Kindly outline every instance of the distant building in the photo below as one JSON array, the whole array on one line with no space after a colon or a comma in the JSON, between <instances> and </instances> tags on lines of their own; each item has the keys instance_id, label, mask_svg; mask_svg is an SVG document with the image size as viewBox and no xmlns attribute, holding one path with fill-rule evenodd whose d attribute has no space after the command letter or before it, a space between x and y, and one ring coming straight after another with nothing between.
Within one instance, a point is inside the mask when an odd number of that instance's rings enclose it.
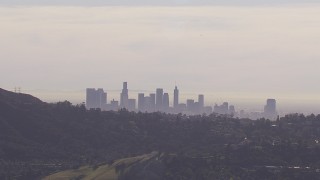
<instances>
[{"instance_id":1,"label":"distant building","mask_svg":"<svg viewBox=\"0 0 320 180\"><path fill-rule=\"evenodd\" d=\"M127 82L123 82L123 87L122 91L120 95L120 107L123 108L128 108L128 93Z\"/></svg>"},{"instance_id":2,"label":"distant building","mask_svg":"<svg viewBox=\"0 0 320 180\"><path fill-rule=\"evenodd\" d=\"M271 120L275 120L277 117L276 102L276 100L274 99L267 99L267 103L264 108L264 117Z\"/></svg>"},{"instance_id":3,"label":"distant building","mask_svg":"<svg viewBox=\"0 0 320 180\"><path fill-rule=\"evenodd\" d=\"M163 89L159 88L157 89L156 90L156 110L158 111L162 111L163 107Z\"/></svg>"},{"instance_id":4,"label":"distant building","mask_svg":"<svg viewBox=\"0 0 320 180\"><path fill-rule=\"evenodd\" d=\"M145 112L146 111L145 106L145 98L144 93L139 93L138 96L138 111Z\"/></svg>"},{"instance_id":5,"label":"distant building","mask_svg":"<svg viewBox=\"0 0 320 180\"><path fill-rule=\"evenodd\" d=\"M111 102L110 107L111 109L109 110L118 111L119 109L119 102L114 100L114 98Z\"/></svg>"},{"instance_id":6,"label":"distant building","mask_svg":"<svg viewBox=\"0 0 320 180\"><path fill-rule=\"evenodd\" d=\"M168 93L164 93L163 98L163 111L165 112L169 112L169 94Z\"/></svg>"},{"instance_id":7,"label":"distant building","mask_svg":"<svg viewBox=\"0 0 320 180\"><path fill-rule=\"evenodd\" d=\"M235 107L233 105L230 105L229 108L229 113L227 114L234 115L236 114Z\"/></svg>"},{"instance_id":8,"label":"distant building","mask_svg":"<svg viewBox=\"0 0 320 180\"><path fill-rule=\"evenodd\" d=\"M185 113L187 110L187 104L181 103L178 105L177 112L180 113Z\"/></svg>"},{"instance_id":9,"label":"distant building","mask_svg":"<svg viewBox=\"0 0 320 180\"><path fill-rule=\"evenodd\" d=\"M179 104L179 91L177 87L178 86L175 86L174 93L174 100L173 105L174 109L177 109Z\"/></svg>"},{"instance_id":10,"label":"distant building","mask_svg":"<svg viewBox=\"0 0 320 180\"><path fill-rule=\"evenodd\" d=\"M200 108L203 108L204 106L204 95L200 94L199 96L198 94L198 100Z\"/></svg>"},{"instance_id":11,"label":"distant building","mask_svg":"<svg viewBox=\"0 0 320 180\"><path fill-rule=\"evenodd\" d=\"M152 100L150 96L146 96L145 98L144 96L144 102L146 106L145 109L145 111L149 112L153 112L153 109L151 108L152 104Z\"/></svg>"},{"instance_id":12,"label":"distant building","mask_svg":"<svg viewBox=\"0 0 320 180\"><path fill-rule=\"evenodd\" d=\"M194 112L194 100L190 99L187 99L187 111L190 112Z\"/></svg>"},{"instance_id":13,"label":"distant building","mask_svg":"<svg viewBox=\"0 0 320 180\"><path fill-rule=\"evenodd\" d=\"M136 109L136 100L134 99L128 99L128 105L127 110L130 111L135 111Z\"/></svg>"},{"instance_id":14,"label":"distant building","mask_svg":"<svg viewBox=\"0 0 320 180\"><path fill-rule=\"evenodd\" d=\"M89 109L94 109L98 108L103 109L105 107L107 100L107 95L102 88L97 89L97 90L93 88L87 88L86 91L86 108Z\"/></svg>"},{"instance_id":15,"label":"distant building","mask_svg":"<svg viewBox=\"0 0 320 180\"><path fill-rule=\"evenodd\" d=\"M198 95L198 109L199 113L203 113L204 109L204 96L205 95L202 94Z\"/></svg>"},{"instance_id":16,"label":"distant building","mask_svg":"<svg viewBox=\"0 0 320 180\"><path fill-rule=\"evenodd\" d=\"M156 94L152 93L150 95L150 103L149 104L150 112L154 112L156 107Z\"/></svg>"},{"instance_id":17,"label":"distant building","mask_svg":"<svg viewBox=\"0 0 320 180\"><path fill-rule=\"evenodd\" d=\"M230 107L228 102L224 102L223 104L219 106L219 105L216 104L214 107L214 112L220 114L226 114L235 115L235 107L232 105L230 105Z\"/></svg>"}]
</instances>

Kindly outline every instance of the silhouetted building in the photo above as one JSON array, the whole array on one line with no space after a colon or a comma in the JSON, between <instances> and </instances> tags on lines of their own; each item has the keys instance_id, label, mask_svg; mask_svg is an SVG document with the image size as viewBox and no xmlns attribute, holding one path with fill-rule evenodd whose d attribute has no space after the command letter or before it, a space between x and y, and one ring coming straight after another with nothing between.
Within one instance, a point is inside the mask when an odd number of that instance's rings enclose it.
<instances>
[{"instance_id":1,"label":"silhouetted building","mask_svg":"<svg viewBox=\"0 0 320 180\"><path fill-rule=\"evenodd\" d=\"M128 106L128 93L127 82L123 82L123 87L122 91L120 95L120 107L123 108L127 108Z\"/></svg>"},{"instance_id":2,"label":"silhouetted building","mask_svg":"<svg viewBox=\"0 0 320 180\"><path fill-rule=\"evenodd\" d=\"M200 94L199 96L198 94L198 109L199 113L202 113L204 109L204 95Z\"/></svg>"},{"instance_id":3,"label":"silhouetted building","mask_svg":"<svg viewBox=\"0 0 320 180\"><path fill-rule=\"evenodd\" d=\"M173 106L176 110L178 108L179 102L179 91L177 87L178 86L175 86L174 93L174 99Z\"/></svg>"},{"instance_id":4,"label":"silhouetted building","mask_svg":"<svg viewBox=\"0 0 320 180\"><path fill-rule=\"evenodd\" d=\"M267 103L264 108L264 117L271 120L275 120L277 117L276 102L276 100L274 99L267 99Z\"/></svg>"},{"instance_id":5,"label":"silhouetted building","mask_svg":"<svg viewBox=\"0 0 320 180\"><path fill-rule=\"evenodd\" d=\"M229 113L227 113L233 116L236 114L235 107L233 105L230 105L229 108Z\"/></svg>"},{"instance_id":6,"label":"silhouetted building","mask_svg":"<svg viewBox=\"0 0 320 180\"><path fill-rule=\"evenodd\" d=\"M156 110L158 111L162 111L163 105L163 89L159 88L157 89L156 90Z\"/></svg>"},{"instance_id":7,"label":"silhouetted building","mask_svg":"<svg viewBox=\"0 0 320 180\"><path fill-rule=\"evenodd\" d=\"M150 105L149 103L150 112L154 112L155 111L156 103L156 94L152 93L150 95Z\"/></svg>"},{"instance_id":8,"label":"silhouetted building","mask_svg":"<svg viewBox=\"0 0 320 180\"><path fill-rule=\"evenodd\" d=\"M168 93L164 93L163 98L163 111L165 112L169 112L169 94Z\"/></svg>"},{"instance_id":9,"label":"silhouetted building","mask_svg":"<svg viewBox=\"0 0 320 180\"><path fill-rule=\"evenodd\" d=\"M119 102L114 100L114 98L111 102L110 107L112 108L109 110L118 111L119 109Z\"/></svg>"},{"instance_id":10,"label":"silhouetted building","mask_svg":"<svg viewBox=\"0 0 320 180\"><path fill-rule=\"evenodd\" d=\"M177 112L179 113L183 113L187 111L187 104L182 103L181 102L178 106Z\"/></svg>"},{"instance_id":11,"label":"silhouetted building","mask_svg":"<svg viewBox=\"0 0 320 180\"><path fill-rule=\"evenodd\" d=\"M190 112L194 112L194 100L190 99L187 99L187 111Z\"/></svg>"},{"instance_id":12,"label":"silhouetted building","mask_svg":"<svg viewBox=\"0 0 320 180\"><path fill-rule=\"evenodd\" d=\"M94 109L98 108L103 109L105 107L107 100L107 93L105 93L103 89L100 88L96 90L97 89L91 88L87 88L86 91L86 108L89 109Z\"/></svg>"},{"instance_id":13,"label":"silhouetted building","mask_svg":"<svg viewBox=\"0 0 320 180\"><path fill-rule=\"evenodd\" d=\"M138 110L142 112L146 111L145 106L145 100L144 93L139 93L138 96Z\"/></svg>"},{"instance_id":14,"label":"silhouetted building","mask_svg":"<svg viewBox=\"0 0 320 180\"><path fill-rule=\"evenodd\" d=\"M214 107L214 112L220 114L228 114L229 113L229 109L228 102L224 102L223 104L219 106L219 105L216 104Z\"/></svg>"},{"instance_id":15,"label":"silhouetted building","mask_svg":"<svg viewBox=\"0 0 320 180\"><path fill-rule=\"evenodd\" d=\"M136 100L134 99L128 99L128 108L127 106L128 111L135 111L136 109Z\"/></svg>"}]
</instances>

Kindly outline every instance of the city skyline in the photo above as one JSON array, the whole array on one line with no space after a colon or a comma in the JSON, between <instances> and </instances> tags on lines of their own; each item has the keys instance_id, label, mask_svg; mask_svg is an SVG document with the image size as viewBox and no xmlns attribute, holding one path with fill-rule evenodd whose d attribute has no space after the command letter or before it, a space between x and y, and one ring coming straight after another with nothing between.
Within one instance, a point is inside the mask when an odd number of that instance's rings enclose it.
<instances>
[{"instance_id":1,"label":"city skyline","mask_svg":"<svg viewBox=\"0 0 320 180\"><path fill-rule=\"evenodd\" d=\"M208 115L212 113L223 114L241 118L247 118L254 119L267 118L271 120L276 120L279 114L277 108L277 104L275 99L267 99L263 112L249 112L242 109L237 111L234 105L229 104L229 102L224 102L219 106L216 102L214 106L208 105L205 104L205 94L198 94L198 100L188 98L185 102L180 101L179 96L179 90L176 84L173 90L173 96L171 101L169 97L169 93L165 91L161 88L156 88L155 93L150 93L149 95L140 92L136 98L132 98L132 96L129 96L128 82L123 82L123 87L120 94L120 103L113 98L108 104L108 99L107 92L104 91L103 88L86 88L86 100L85 105L88 110L93 109L99 109L103 111L117 111L121 109L127 109L128 111L143 112L161 112L174 114L178 114L180 113L189 115L204 114Z\"/></svg>"},{"instance_id":2,"label":"city skyline","mask_svg":"<svg viewBox=\"0 0 320 180\"><path fill-rule=\"evenodd\" d=\"M175 81L183 91L180 98L185 99L194 92L206 93L206 99L220 104L224 101L234 102L237 107L262 107L261 102L272 96L280 102L280 109L285 112L320 113L320 90L318 70L320 54L318 50L320 33L320 5L311 1L307 3L297 1L261 2L251 6L252 1L239 5L234 1L228 5L194 6L144 6L143 1L135 6L126 6L129 1L122 1L122 6L80 6L70 1L59 2L29 1L1 1L0 6L1 36L0 71L0 83L2 88L12 90L16 87L21 87L22 92L33 94L51 102L62 100L68 100L75 103L80 103L84 100L83 92L86 87L102 87L108 90L110 96L117 97L119 88L118 82L127 81L131 82L133 90L143 89L152 92L155 88L172 89ZM196 1L178 1L182 4ZM50 3L58 6L44 5ZM170 98L174 95L169 91ZM268 6L265 4L278 4ZM201 1L206 5L207 1Z\"/></svg>"}]
</instances>

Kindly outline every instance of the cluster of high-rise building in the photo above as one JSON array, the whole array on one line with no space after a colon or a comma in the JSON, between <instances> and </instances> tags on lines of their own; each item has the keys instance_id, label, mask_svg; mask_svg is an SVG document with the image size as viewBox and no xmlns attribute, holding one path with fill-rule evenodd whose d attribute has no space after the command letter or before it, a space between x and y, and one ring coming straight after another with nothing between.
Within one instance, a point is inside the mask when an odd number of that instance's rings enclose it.
<instances>
[{"instance_id":1,"label":"cluster of high-rise building","mask_svg":"<svg viewBox=\"0 0 320 180\"><path fill-rule=\"evenodd\" d=\"M86 95L86 105L87 109L96 109L98 108L105 111L124 109L126 109L129 111L152 112L180 113L187 114L210 114L214 112L220 114L227 114L238 117L245 116L244 112L237 113L234 106L229 104L228 102L224 102L221 106L216 104L213 108L210 106L205 106L203 93L198 95L198 100L196 101L193 99L187 99L185 103L179 103L179 90L176 85L173 91L173 102L171 107L169 93L165 92L162 88L157 88L155 93L146 94L144 93L138 93L138 100L129 98L128 86L127 82L124 82L122 90L120 94L120 101L111 100L110 103L107 103L107 93L102 89L87 88ZM265 117L269 119L275 119L277 116L276 105L276 101L273 99L268 99L267 104L264 109L264 112L260 114L261 117Z\"/></svg>"},{"instance_id":2,"label":"cluster of high-rise building","mask_svg":"<svg viewBox=\"0 0 320 180\"><path fill-rule=\"evenodd\" d=\"M124 108L130 111L153 112L157 112L157 111L169 113L201 114L204 113L211 114L213 109L209 106L204 106L204 95L200 94L197 102L192 99L188 99L185 103L179 103L179 91L176 85L174 90L173 105L174 106L170 106L170 102L169 93L165 92L162 88L157 88L155 93L146 94L142 93L138 93L138 102L136 102L136 99L129 99L128 86L127 82L124 82L122 90L120 94L120 103L114 100L110 101L110 104L107 103L107 93L102 89L87 88L86 99L86 105L87 109L96 109L98 108L105 111L112 110L116 110Z\"/></svg>"}]
</instances>

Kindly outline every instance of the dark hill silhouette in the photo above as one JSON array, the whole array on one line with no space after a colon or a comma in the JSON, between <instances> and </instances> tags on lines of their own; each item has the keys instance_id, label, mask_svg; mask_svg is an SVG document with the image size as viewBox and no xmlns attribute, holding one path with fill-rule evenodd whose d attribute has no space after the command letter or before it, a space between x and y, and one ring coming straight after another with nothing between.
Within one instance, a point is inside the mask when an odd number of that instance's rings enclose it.
<instances>
[{"instance_id":1,"label":"dark hill silhouette","mask_svg":"<svg viewBox=\"0 0 320 180\"><path fill-rule=\"evenodd\" d=\"M18 105L19 104L42 104L43 102L39 99L35 97L28 94L18 93L13 92L5 90L5 89L0 88L0 101L2 102L6 102L6 103Z\"/></svg>"}]
</instances>

